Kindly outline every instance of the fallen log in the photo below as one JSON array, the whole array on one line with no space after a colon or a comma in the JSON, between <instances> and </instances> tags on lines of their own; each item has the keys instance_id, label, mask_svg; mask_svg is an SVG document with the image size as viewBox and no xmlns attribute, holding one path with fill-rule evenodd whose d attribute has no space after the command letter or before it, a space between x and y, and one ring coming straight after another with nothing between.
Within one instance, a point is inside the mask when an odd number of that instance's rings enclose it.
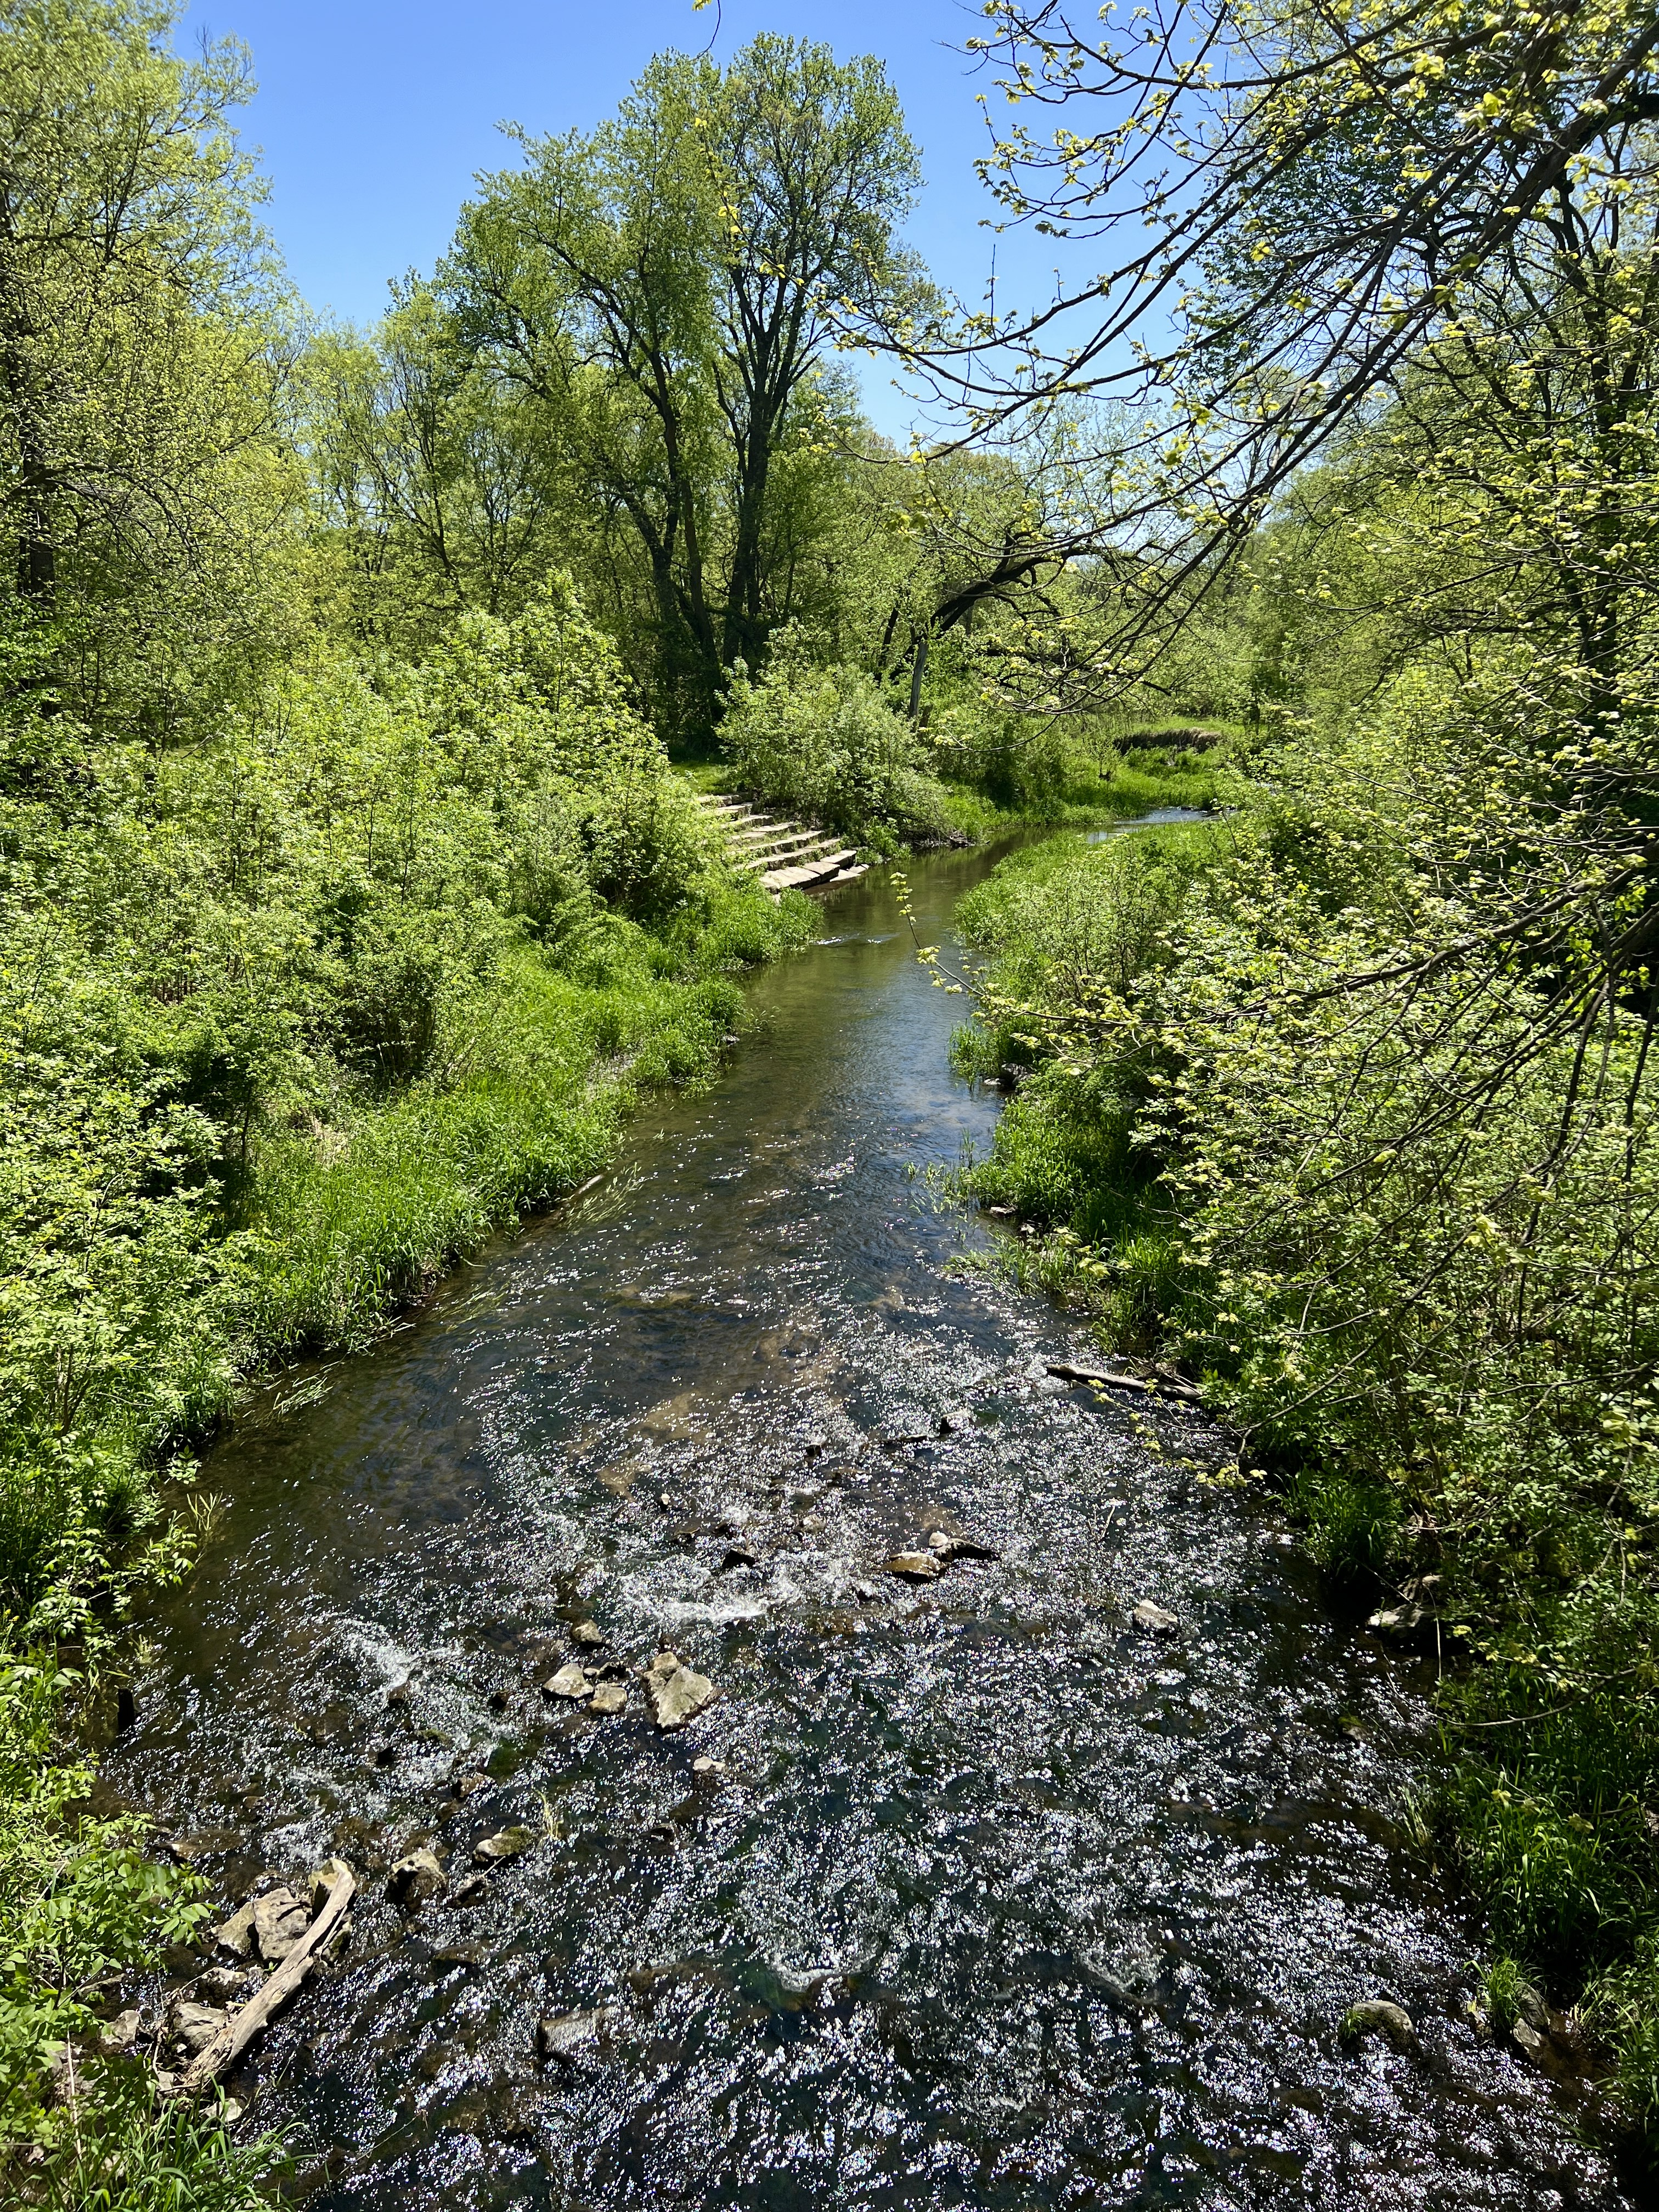
<instances>
[{"instance_id":1,"label":"fallen log","mask_svg":"<svg viewBox=\"0 0 1659 2212\"><path fill-rule=\"evenodd\" d=\"M176 2087L179 2094L192 2094L216 2079L232 2064L282 2004L299 1988L314 1961L337 1931L356 1889L355 1875L342 1864L331 1881L325 1903L304 1936L250 2002L233 2014L180 2076Z\"/></svg>"},{"instance_id":2,"label":"fallen log","mask_svg":"<svg viewBox=\"0 0 1659 2212\"><path fill-rule=\"evenodd\" d=\"M1045 1362L1047 1373L1060 1379L1100 1387L1128 1390L1193 1404L1202 1404L1201 1392L1189 1383L1162 1376L1143 1377L1125 1370L1095 1370L1064 1361Z\"/></svg>"}]
</instances>

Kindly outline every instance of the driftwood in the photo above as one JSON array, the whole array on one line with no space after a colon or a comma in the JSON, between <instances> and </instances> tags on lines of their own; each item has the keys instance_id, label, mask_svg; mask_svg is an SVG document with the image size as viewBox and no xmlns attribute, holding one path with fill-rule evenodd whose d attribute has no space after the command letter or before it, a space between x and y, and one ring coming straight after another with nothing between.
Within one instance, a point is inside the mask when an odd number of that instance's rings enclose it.
<instances>
[{"instance_id":1,"label":"driftwood","mask_svg":"<svg viewBox=\"0 0 1659 2212\"><path fill-rule=\"evenodd\" d=\"M1094 1370L1063 1361L1046 1362L1047 1373L1063 1380L1100 1387L1117 1389L1176 1400L1184 1403L1202 1404L1201 1392L1189 1383L1162 1376L1143 1377L1124 1370Z\"/></svg>"},{"instance_id":2,"label":"driftwood","mask_svg":"<svg viewBox=\"0 0 1659 2212\"><path fill-rule=\"evenodd\" d=\"M307 1932L249 2002L230 2017L178 2080L178 2093L187 2095L199 2090L227 2069L268 2022L272 2014L300 1987L313 1964L338 1929L356 1889L356 1879L349 1869L343 1869L332 1880L325 1902Z\"/></svg>"}]
</instances>

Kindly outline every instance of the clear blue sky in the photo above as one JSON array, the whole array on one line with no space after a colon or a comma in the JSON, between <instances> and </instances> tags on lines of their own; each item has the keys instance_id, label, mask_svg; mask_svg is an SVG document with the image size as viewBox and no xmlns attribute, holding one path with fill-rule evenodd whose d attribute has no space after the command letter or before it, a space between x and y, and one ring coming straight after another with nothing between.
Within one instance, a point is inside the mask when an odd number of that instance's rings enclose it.
<instances>
[{"instance_id":1,"label":"clear blue sky","mask_svg":"<svg viewBox=\"0 0 1659 2212\"><path fill-rule=\"evenodd\" d=\"M299 289L314 308L364 325L382 311L389 277L430 266L446 245L476 172L502 166L510 155L495 126L512 119L538 133L590 126L611 110L652 54L666 47L701 48L714 29L714 9L696 12L689 0L191 0L178 33L181 47L203 33L238 35L251 47L260 91L244 115L244 140L261 149L272 190L266 216ZM927 189L909 234L939 280L977 302L991 264L992 234L978 223L992 210L972 171L986 137L975 93L991 85L957 51L984 20L959 0L726 0L714 52L724 59L761 29L823 39L841 55L871 52L884 59L923 155ZM998 303L1049 295L1053 285L1053 246L1023 235L998 244ZM907 417L879 369L865 374L867 402L884 428L896 433Z\"/></svg>"}]
</instances>

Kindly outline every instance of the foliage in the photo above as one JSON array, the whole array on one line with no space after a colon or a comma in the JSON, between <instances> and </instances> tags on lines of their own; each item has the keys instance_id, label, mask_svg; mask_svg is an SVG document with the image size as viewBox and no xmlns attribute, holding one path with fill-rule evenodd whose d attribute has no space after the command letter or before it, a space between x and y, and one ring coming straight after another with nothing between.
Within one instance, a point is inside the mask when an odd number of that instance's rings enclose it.
<instances>
[{"instance_id":1,"label":"foliage","mask_svg":"<svg viewBox=\"0 0 1659 2212\"><path fill-rule=\"evenodd\" d=\"M804 612L836 420L848 411L826 360L838 330L913 308L921 279L894 235L915 190L917 161L880 64L869 58L842 64L821 45L762 34L723 71L707 58L666 53L652 63L614 118L591 134L536 140L516 131L525 166L489 178L463 219L430 301L410 299L392 337L437 314L442 334L422 357L442 364L447 430L482 415L508 433L469 447L495 477L522 483L527 544L537 487L558 483L583 524L601 589L647 650L640 665L659 724L677 736L708 737L725 671L739 657L757 667L775 626ZM422 439L416 505L427 544L449 507ZM353 450L372 455L376 441L357 435Z\"/></svg>"},{"instance_id":2,"label":"foliage","mask_svg":"<svg viewBox=\"0 0 1659 2212\"><path fill-rule=\"evenodd\" d=\"M1658 32L1640 0L1589 10L1571 3L1488 10L1476 24L1459 0L1370 8L1340 19L1298 0L1166 0L1124 20L1078 19L1055 0L989 0L987 30L968 44L994 68L1012 112L979 168L1011 220L1090 246L1079 281L1028 312L985 310L930 347L901 327L889 339L900 360L922 363L982 428L1016 428L1088 395L1138 404L1103 410L1079 459L1090 488L1066 542L1098 556L1122 594L1113 633L1120 670L1142 672L1201 592L1332 436L1370 420L1379 396L1446 328L1486 319L1494 283L1528 294L1537 258L1614 249L1641 236L1653 185Z\"/></svg>"},{"instance_id":3,"label":"foliage","mask_svg":"<svg viewBox=\"0 0 1659 2212\"><path fill-rule=\"evenodd\" d=\"M14 554L0 590L0 634L16 652L51 654L49 673L94 726L165 738L193 708L225 696L283 627L271 587L285 569L284 535L301 486L280 440L291 356L285 302L253 219L257 191L250 161L235 148L228 118L248 90L246 56L233 41L208 43L193 63L176 58L167 44L179 9L167 0L8 0L0 43L0 457Z\"/></svg>"},{"instance_id":4,"label":"foliage","mask_svg":"<svg viewBox=\"0 0 1659 2212\"><path fill-rule=\"evenodd\" d=\"M945 794L928 772L926 754L913 729L885 700L872 679L854 667L815 668L794 640L780 640L769 668L754 682L740 666L733 678L721 736L723 751L740 787L770 802L864 842L892 850L895 840L914 842L942 842L949 832Z\"/></svg>"}]
</instances>

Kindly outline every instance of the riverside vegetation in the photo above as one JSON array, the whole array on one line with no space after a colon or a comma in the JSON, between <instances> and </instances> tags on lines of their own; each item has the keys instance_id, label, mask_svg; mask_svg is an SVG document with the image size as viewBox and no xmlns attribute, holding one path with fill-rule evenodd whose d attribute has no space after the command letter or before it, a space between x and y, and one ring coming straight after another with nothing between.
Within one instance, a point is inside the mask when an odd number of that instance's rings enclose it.
<instances>
[{"instance_id":1,"label":"riverside vegetation","mask_svg":"<svg viewBox=\"0 0 1659 2212\"><path fill-rule=\"evenodd\" d=\"M6 2187L42 2202L227 2204L259 2201L276 2154L149 2088L101 2045L100 1991L119 1967L183 1937L202 1893L133 1823L88 1812L88 1747L119 1708L124 1624L137 1594L186 1571L214 1520L191 1452L276 1359L362 1342L517 1211L583 1182L641 1091L706 1079L743 1014L738 973L811 928L799 896L767 902L709 838L693 782L726 781L877 851L1221 795L1230 811L1201 826L1089 848L1062 837L1009 865L963 917L980 952L967 1064L1021 1071L978 1190L1047 1231L1022 1263L1126 1347L1199 1374L1266 1470L1288 1484L1320 1560L1439 1639L1449 1771L1443 1832L1489 1901L1493 2015L1523 2003L1528 1975L1583 2001L1643 2125L1659 2110L1659 1823L1652 1230L1653 40L1638 7L1493 11L1478 37L1453 3L1367 15L1351 49L1316 10L1180 8L1146 55L994 3L987 44L1023 94L1060 105L1125 92L1148 128L1206 105L1180 152L1215 189L1155 203L1189 285L1170 351L1141 346L1134 408L1103 404L1076 314L1145 313L1149 276L1122 272L1026 329L954 315L901 240L919 156L879 65L763 36L727 65L669 53L587 134L515 136L375 331L318 327L292 295L257 219L261 184L231 128L248 62L233 41L181 59L167 0L6 0L0 13L0 435L14 558L0 587L0 2150ZM1013 218L1111 228L1137 132L1016 136L987 165ZM838 348L884 346L964 410L962 439L904 454L863 421ZM1178 58L1182 22L1213 23L1221 77Z\"/></svg>"},{"instance_id":2,"label":"riverside vegetation","mask_svg":"<svg viewBox=\"0 0 1659 2212\"><path fill-rule=\"evenodd\" d=\"M976 1018L961 1037L962 1061L1018 1089L968 1188L1029 1220L1017 1269L1095 1315L1115 1346L1195 1378L1240 1438L1236 1479L1280 1486L1323 1569L1435 1668L1445 1756L1422 1839L1460 1866L1489 1915L1488 2014L1538 2047L1542 1996L1577 2009L1563 2031L1650 2160L1659 2139L1659 1296L1655 826L1659 818L1659 477L1651 20L1498 9L1457 52L1454 10L1364 16L1359 55L1297 14L1299 76L1277 74L1273 16L1231 13L1233 100L1202 94L1234 125L1185 144L1225 244L1166 360L1163 496L1183 493L1145 587L1161 611L1124 624L1181 708L1236 721L1224 820L1088 848L1064 840L1009 862L964 908ZM1077 42L1013 7L994 10L1001 34L1069 115L1084 84L1119 91L1151 129L1197 95L1173 57ZM1023 213L1113 226L1134 132L1126 125L1044 167L1031 140L1005 148L1005 188ZM1437 225L1465 221L1495 191L1504 218L1452 268L1436 260ZM1172 188L1164 252L1209 254ZM1587 115L1569 87L1597 65L1617 90ZM1543 144L1563 149L1546 190L1528 166ZM1547 72L1528 58L1534 33L1554 40Z\"/></svg>"}]
</instances>

